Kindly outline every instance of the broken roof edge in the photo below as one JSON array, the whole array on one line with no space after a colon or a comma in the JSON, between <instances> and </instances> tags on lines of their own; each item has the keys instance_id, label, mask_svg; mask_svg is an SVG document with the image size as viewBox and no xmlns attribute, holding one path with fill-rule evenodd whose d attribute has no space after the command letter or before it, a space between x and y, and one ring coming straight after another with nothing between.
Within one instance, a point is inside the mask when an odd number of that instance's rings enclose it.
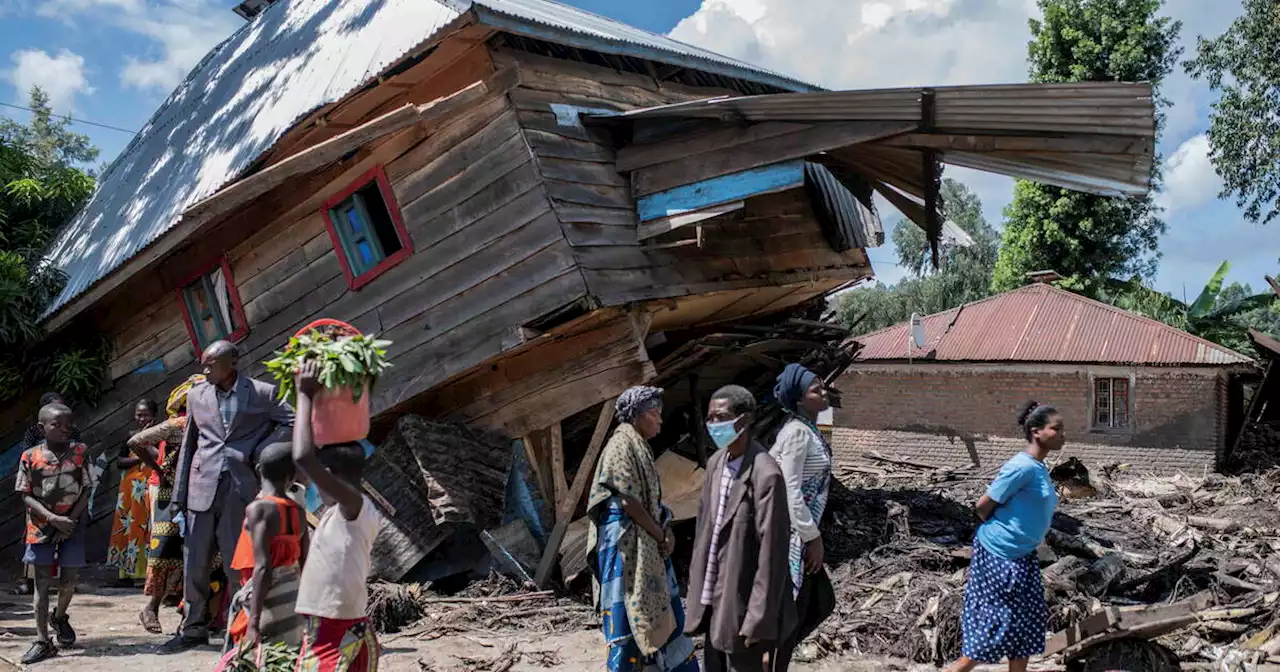
<instances>
[{"instance_id":1,"label":"broken roof edge","mask_svg":"<svg viewBox=\"0 0 1280 672\"><path fill-rule=\"evenodd\" d=\"M967 308L1000 299L1014 293L1033 291L1055 292L1080 302L1097 306L1124 317L1144 322L1150 325L1174 331L1203 347L1212 348L1237 358L1239 361L1218 363L1208 362L1159 363L1128 364L1118 361L1102 361L1092 362L1069 360L1065 361L1051 360L972 360L966 359L924 360L930 363L967 363L988 362L992 363L1041 362L1072 364L1111 364L1162 367L1223 367L1240 366L1251 368L1257 366L1254 359L1229 348L1159 321L1046 283L1031 283L1017 288L946 310L922 316L921 320L951 315L953 320ZM910 319L852 338L862 343L873 337L880 337L894 330L910 326ZM866 362L923 361L920 357L861 359L862 351L854 361Z\"/></svg>"}]
</instances>

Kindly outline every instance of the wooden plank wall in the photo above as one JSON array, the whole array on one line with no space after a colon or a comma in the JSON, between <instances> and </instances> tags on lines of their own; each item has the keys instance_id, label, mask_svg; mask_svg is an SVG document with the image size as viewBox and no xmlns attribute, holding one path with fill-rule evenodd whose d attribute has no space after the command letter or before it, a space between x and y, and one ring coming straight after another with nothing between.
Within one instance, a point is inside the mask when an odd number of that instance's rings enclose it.
<instances>
[{"instance_id":1,"label":"wooden plank wall","mask_svg":"<svg viewBox=\"0 0 1280 672\"><path fill-rule=\"evenodd\" d=\"M835 253L825 240L802 189L750 199L744 210L704 222L705 245L660 249L642 247L636 237L637 218L629 180L615 169L615 147L626 138L613 138L607 129L581 126L556 115L555 104L586 108L624 110L735 93L731 91L657 83L654 78L509 50L494 50L495 63L520 68L521 84L510 94L554 208L592 295L603 305L620 305L636 301L805 282L855 279L868 264L862 251ZM659 243L692 234L686 231L647 241Z\"/></svg>"},{"instance_id":2,"label":"wooden plank wall","mask_svg":"<svg viewBox=\"0 0 1280 672\"><path fill-rule=\"evenodd\" d=\"M227 251L250 331L240 344L247 374L265 378L264 360L301 326L320 317L338 318L394 341L392 368L374 391L373 410L377 414L522 343L520 326L586 296L585 283L540 183L540 177L510 101L499 96L439 129L412 127L380 140L345 162L326 185L297 194L297 204ZM111 366L113 386L96 407L80 414L78 424L88 440L101 446L120 446L129 433L133 406L142 396L163 399L171 388L199 369L174 288L168 288L161 299L146 305L113 307L126 316L112 332L116 354ZM415 254L356 292L350 292L318 209L324 200L376 165L384 166L414 245ZM494 72L486 47L479 43L464 62L444 72L446 94ZM0 554L19 536L20 516L0 519ZM443 94L424 83L413 90L412 102L425 102ZM114 497L114 480L103 485L101 497ZM4 511L21 511L11 496L0 500L11 505ZM456 76L465 64L469 79ZM0 487L12 493L12 478Z\"/></svg>"}]
</instances>

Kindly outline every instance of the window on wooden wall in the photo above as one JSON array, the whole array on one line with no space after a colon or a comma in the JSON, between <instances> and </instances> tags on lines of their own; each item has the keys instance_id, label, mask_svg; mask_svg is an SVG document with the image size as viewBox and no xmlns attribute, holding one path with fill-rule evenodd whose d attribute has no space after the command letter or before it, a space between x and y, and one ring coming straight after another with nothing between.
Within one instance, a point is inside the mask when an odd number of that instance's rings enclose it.
<instances>
[{"instance_id":1,"label":"window on wooden wall","mask_svg":"<svg viewBox=\"0 0 1280 672\"><path fill-rule=\"evenodd\" d=\"M216 340L238 341L249 333L242 305L232 278L229 263L224 259L189 279L179 290L180 298L187 327L198 353Z\"/></svg>"},{"instance_id":2,"label":"window on wooden wall","mask_svg":"<svg viewBox=\"0 0 1280 672\"><path fill-rule=\"evenodd\" d=\"M351 185L325 203L322 210L326 225L349 285L353 290L358 289L412 254L412 245L388 181L382 167L377 167L359 178Z\"/></svg>"},{"instance_id":3,"label":"window on wooden wall","mask_svg":"<svg viewBox=\"0 0 1280 672\"><path fill-rule=\"evenodd\" d=\"M1094 429L1128 429L1131 425L1132 406L1131 401L1131 380L1126 377L1095 377L1093 381L1093 397L1092 420Z\"/></svg>"}]
</instances>

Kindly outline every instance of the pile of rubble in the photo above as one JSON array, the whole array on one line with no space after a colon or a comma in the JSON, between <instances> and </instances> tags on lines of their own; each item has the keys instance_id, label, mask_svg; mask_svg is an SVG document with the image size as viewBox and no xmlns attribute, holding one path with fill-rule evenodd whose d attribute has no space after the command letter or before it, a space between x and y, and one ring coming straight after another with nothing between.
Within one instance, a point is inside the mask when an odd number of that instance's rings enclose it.
<instances>
[{"instance_id":1,"label":"pile of rubble","mask_svg":"<svg viewBox=\"0 0 1280 672\"><path fill-rule=\"evenodd\" d=\"M1053 635L1039 669L1128 670L1253 669L1270 659L1280 662L1280 622L1275 619L1280 579L1280 470L1265 474L1147 477L1109 466L1092 475L1072 459L1053 470L1063 499L1040 555ZM922 663L942 664L959 656L959 624L970 541L977 521L971 509L998 468L949 469L872 454L864 464L842 467L823 531L839 609L799 652L810 659L832 654L900 657Z\"/></svg>"},{"instance_id":2,"label":"pile of rubble","mask_svg":"<svg viewBox=\"0 0 1280 672\"><path fill-rule=\"evenodd\" d=\"M472 582L456 593L448 594L417 584L374 583L370 585L369 616L377 631L395 634L397 638L435 639L453 634L492 635L520 632L539 634L575 631L598 627L599 619L589 604L589 595L566 597L551 591L538 591L494 572L487 580Z\"/></svg>"}]
</instances>

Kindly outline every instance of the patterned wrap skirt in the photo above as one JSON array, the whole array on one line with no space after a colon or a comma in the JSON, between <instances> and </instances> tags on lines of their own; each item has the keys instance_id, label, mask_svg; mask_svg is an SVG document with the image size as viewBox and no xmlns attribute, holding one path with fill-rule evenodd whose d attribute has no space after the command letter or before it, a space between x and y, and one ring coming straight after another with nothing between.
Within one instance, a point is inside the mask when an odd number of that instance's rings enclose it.
<instances>
[{"instance_id":1,"label":"patterned wrap skirt","mask_svg":"<svg viewBox=\"0 0 1280 672\"><path fill-rule=\"evenodd\" d=\"M140 464L122 473L116 509L112 525L112 530L108 546L107 566L118 569L120 579L143 579L147 576L151 513L151 499L148 490L149 467Z\"/></svg>"},{"instance_id":2,"label":"patterned wrap skirt","mask_svg":"<svg viewBox=\"0 0 1280 672\"><path fill-rule=\"evenodd\" d=\"M151 512L151 531L147 556L148 562L144 592L148 596L171 597L181 597L183 592L183 541L178 526L174 521L168 507L169 502L161 497L165 494L159 486L153 485L149 487Z\"/></svg>"},{"instance_id":3,"label":"patterned wrap skirt","mask_svg":"<svg viewBox=\"0 0 1280 672\"><path fill-rule=\"evenodd\" d=\"M373 627L368 618L352 619L331 619L313 616L304 616L303 641L296 672L377 672L380 650Z\"/></svg>"},{"instance_id":4,"label":"patterned wrap skirt","mask_svg":"<svg viewBox=\"0 0 1280 672\"><path fill-rule=\"evenodd\" d=\"M683 634L685 617L674 568L669 557L665 563L665 590L676 618L676 628L662 649L649 656L642 655L634 639L627 613L623 576L623 555L619 550L618 543L624 532L633 527L632 521L623 510L621 500L614 496L605 505L599 531L596 551L600 589L601 625L608 649L605 668L610 672L699 672L693 640ZM662 506L664 523L670 519L670 510ZM645 533L635 526L638 533Z\"/></svg>"},{"instance_id":5,"label":"patterned wrap skirt","mask_svg":"<svg viewBox=\"0 0 1280 672\"><path fill-rule=\"evenodd\" d=\"M1038 558L1035 553L1013 560L1003 558L991 552L975 540L965 593L962 621L962 654L972 660L984 663L997 663L1004 659L1026 658L1043 652L1045 648L1045 629L1048 616Z\"/></svg>"}]
</instances>

